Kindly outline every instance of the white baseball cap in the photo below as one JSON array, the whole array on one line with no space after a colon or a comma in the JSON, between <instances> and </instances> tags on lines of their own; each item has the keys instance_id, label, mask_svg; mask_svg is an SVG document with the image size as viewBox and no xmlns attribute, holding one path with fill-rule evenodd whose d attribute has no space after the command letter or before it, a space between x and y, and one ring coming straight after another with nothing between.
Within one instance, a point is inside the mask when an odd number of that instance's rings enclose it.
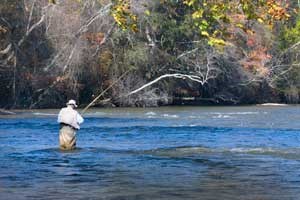
<instances>
[{"instance_id":1,"label":"white baseball cap","mask_svg":"<svg viewBox=\"0 0 300 200\"><path fill-rule=\"evenodd\" d=\"M75 100L72 99L68 101L66 105L75 105L73 106L78 107Z\"/></svg>"}]
</instances>

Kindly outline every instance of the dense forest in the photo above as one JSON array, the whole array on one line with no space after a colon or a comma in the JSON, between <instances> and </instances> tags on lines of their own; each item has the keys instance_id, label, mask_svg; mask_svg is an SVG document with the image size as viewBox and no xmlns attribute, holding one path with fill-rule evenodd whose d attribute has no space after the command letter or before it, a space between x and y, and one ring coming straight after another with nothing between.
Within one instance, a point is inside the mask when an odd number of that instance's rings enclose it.
<instances>
[{"instance_id":1,"label":"dense forest","mask_svg":"<svg viewBox=\"0 0 300 200\"><path fill-rule=\"evenodd\" d=\"M252 104L268 102L299 103L300 79L300 27L299 2L295 0L219 0L91 0L0 0L0 108L59 108L70 98L76 99L81 105L86 105L103 92L101 98L95 102L95 106L150 106L184 104L204 105L211 104L231 105L236 104Z\"/></svg>"}]
</instances>

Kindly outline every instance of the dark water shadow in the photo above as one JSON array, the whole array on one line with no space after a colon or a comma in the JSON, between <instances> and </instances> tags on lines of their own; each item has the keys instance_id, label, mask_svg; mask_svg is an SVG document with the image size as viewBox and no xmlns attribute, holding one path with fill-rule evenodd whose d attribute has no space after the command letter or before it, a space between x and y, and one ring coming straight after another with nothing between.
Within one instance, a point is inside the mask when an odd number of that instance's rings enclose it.
<instances>
[{"instance_id":1,"label":"dark water shadow","mask_svg":"<svg viewBox=\"0 0 300 200\"><path fill-rule=\"evenodd\" d=\"M71 154L78 153L82 152L86 150L85 148L80 148L80 147L70 150L63 150L58 147L54 147L52 148L48 148L35 150L27 152L27 153L32 154L50 154L54 153L58 154L56 153L63 154Z\"/></svg>"}]
</instances>

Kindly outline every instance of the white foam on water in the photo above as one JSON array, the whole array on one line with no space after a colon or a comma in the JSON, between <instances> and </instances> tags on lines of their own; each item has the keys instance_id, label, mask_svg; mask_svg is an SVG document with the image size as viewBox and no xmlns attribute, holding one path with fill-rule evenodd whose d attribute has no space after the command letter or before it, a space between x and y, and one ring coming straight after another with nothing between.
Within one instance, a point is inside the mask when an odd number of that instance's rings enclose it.
<instances>
[{"instance_id":1,"label":"white foam on water","mask_svg":"<svg viewBox=\"0 0 300 200\"><path fill-rule=\"evenodd\" d=\"M161 115L166 118L179 118L179 116L177 115L165 114Z\"/></svg>"},{"instance_id":2,"label":"white foam on water","mask_svg":"<svg viewBox=\"0 0 300 200\"><path fill-rule=\"evenodd\" d=\"M147 116L153 116L158 115L154 112L148 112L144 114Z\"/></svg>"},{"instance_id":3,"label":"white foam on water","mask_svg":"<svg viewBox=\"0 0 300 200\"><path fill-rule=\"evenodd\" d=\"M212 113L208 113L210 114L225 115L257 115L261 113L259 112L210 112Z\"/></svg>"},{"instance_id":4,"label":"white foam on water","mask_svg":"<svg viewBox=\"0 0 300 200\"><path fill-rule=\"evenodd\" d=\"M33 115L44 116L56 116L59 114L49 113L44 113L37 112L33 113Z\"/></svg>"},{"instance_id":5,"label":"white foam on water","mask_svg":"<svg viewBox=\"0 0 300 200\"><path fill-rule=\"evenodd\" d=\"M108 115L106 114L108 113L102 112L95 112L91 113L87 113L87 115L98 116Z\"/></svg>"},{"instance_id":6,"label":"white foam on water","mask_svg":"<svg viewBox=\"0 0 300 200\"><path fill-rule=\"evenodd\" d=\"M200 125L194 124L190 124L189 127L195 127Z\"/></svg>"},{"instance_id":7,"label":"white foam on water","mask_svg":"<svg viewBox=\"0 0 300 200\"><path fill-rule=\"evenodd\" d=\"M235 115L256 115L261 113L257 112L231 112L233 113L228 113L226 114Z\"/></svg>"},{"instance_id":8,"label":"white foam on water","mask_svg":"<svg viewBox=\"0 0 300 200\"><path fill-rule=\"evenodd\" d=\"M216 116L213 116L213 118L220 119L229 118L233 118L233 117L229 115L224 115L220 114Z\"/></svg>"},{"instance_id":9,"label":"white foam on water","mask_svg":"<svg viewBox=\"0 0 300 200\"><path fill-rule=\"evenodd\" d=\"M192 116L188 116L187 118L192 119L202 119L206 117L203 115L199 116L191 115Z\"/></svg>"}]
</instances>

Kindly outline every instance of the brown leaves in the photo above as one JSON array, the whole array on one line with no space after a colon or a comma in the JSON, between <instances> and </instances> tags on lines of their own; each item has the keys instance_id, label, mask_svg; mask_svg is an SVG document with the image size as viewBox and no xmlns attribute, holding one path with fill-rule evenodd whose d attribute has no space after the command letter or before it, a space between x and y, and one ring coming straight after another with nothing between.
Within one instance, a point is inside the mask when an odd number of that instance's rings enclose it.
<instances>
[{"instance_id":1,"label":"brown leaves","mask_svg":"<svg viewBox=\"0 0 300 200\"><path fill-rule=\"evenodd\" d=\"M52 4L56 4L56 0L49 0L49 3Z\"/></svg>"},{"instance_id":2,"label":"brown leaves","mask_svg":"<svg viewBox=\"0 0 300 200\"><path fill-rule=\"evenodd\" d=\"M270 15L272 19L277 21L280 20L286 20L291 17L287 10L289 6L286 2L284 6L283 2L279 1L272 0L268 0L267 3L268 8L267 13Z\"/></svg>"},{"instance_id":3,"label":"brown leaves","mask_svg":"<svg viewBox=\"0 0 300 200\"><path fill-rule=\"evenodd\" d=\"M90 42L91 43L95 45L101 45L104 39L104 33L100 32L96 33L86 33L81 37L83 38Z\"/></svg>"},{"instance_id":4,"label":"brown leaves","mask_svg":"<svg viewBox=\"0 0 300 200\"><path fill-rule=\"evenodd\" d=\"M255 49L249 51L244 59L240 61L240 64L246 69L253 73L263 76L267 75L269 72L268 68L266 68L266 63L271 59L271 55L267 53L267 48L257 46Z\"/></svg>"},{"instance_id":5,"label":"brown leaves","mask_svg":"<svg viewBox=\"0 0 300 200\"><path fill-rule=\"evenodd\" d=\"M250 29L245 25L256 21L257 22L268 25L271 30L275 21L287 20L291 17L288 11L289 7L287 0L260 0L256 1L248 0L236 0L230 1L222 0L218 1L210 0L184 0L183 3L192 11L190 15L194 22L195 26L199 28L200 35L207 37L210 36L217 30L222 33L218 38L213 38L217 40L208 40L213 46L216 41L222 40L226 42L227 38L226 37L228 31L228 27L231 28L234 26L241 29L246 32ZM208 23L204 27L201 22L205 20Z\"/></svg>"},{"instance_id":6,"label":"brown leaves","mask_svg":"<svg viewBox=\"0 0 300 200\"><path fill-rule=\"evenodd\" d=\"M0 25L0 34L4 34L7 33L8 29L7 31L7 28Z\"/></svg>"}]
</instances>

